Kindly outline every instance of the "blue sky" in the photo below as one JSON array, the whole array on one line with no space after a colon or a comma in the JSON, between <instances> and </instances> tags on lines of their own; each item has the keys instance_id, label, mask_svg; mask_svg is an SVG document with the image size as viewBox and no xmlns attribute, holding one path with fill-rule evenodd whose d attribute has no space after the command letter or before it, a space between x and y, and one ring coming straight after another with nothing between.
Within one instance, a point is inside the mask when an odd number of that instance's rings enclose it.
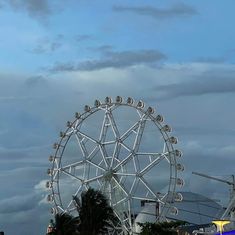
<instances>
[{"instance_id":1,"label":"blue sky","mask_svg":"<svg viewBox=\"0 0 235 235\"><path fill-rule=\"evenodd\" d=\"M199 171L214 175L222 175L228 179L228 175L233 174L235 150L234 142L235 126L235 113L233 107L235 99L235 48L234 44L235 32L233 25L235 20L234 11L235 4L233 0L200 0L180 1L176 0L156 1L148 1L60 0L0 0L0 171L0 230L4 230L7 234L15 234L15 227L19 230L18 234L43 234L48 221L51 216L48 211L49 205L44 203L45 191L46 170L49 166L48 157L53 151L51 146L58 138L59 131L64 129L67 120L73 119L74 112L81 110L85 104L92 104L95 99L103 100L107 96L132 96L137 100L142 99L149 105L156 107L157 111L165 116L165 121L172 126L173 132L180 140L179 145L184 153L183 162L186 168L184 175L186 183L185 190L202 193L213 198L221 198L227 190L226 186L192 176L191 171ZM33 228L33 232L27 232Z\"/></svg>"}]
</instances>

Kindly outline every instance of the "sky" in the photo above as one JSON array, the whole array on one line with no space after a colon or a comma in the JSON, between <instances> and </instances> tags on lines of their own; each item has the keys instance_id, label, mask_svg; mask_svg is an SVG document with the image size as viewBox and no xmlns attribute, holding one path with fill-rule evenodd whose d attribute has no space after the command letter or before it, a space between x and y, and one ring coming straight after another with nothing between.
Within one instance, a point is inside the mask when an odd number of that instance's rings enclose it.
<instances>
[{"instance_id":1,"label":"sky","mask_svg":"<svg viewBox=\"0 0 235 235\"><path fill-rule=\"evenodd\" d=\"M45 234L47 224L51 216L49 211L50 205L44 202L47 191L43 188L47 179L46 171L49 166L48 156L53 153L52 144L58 140L59 132L65 129L67 120L73 120L75 112L82 111L85 104L93 105L95 99L104 100L107 95L114 98L118 95L126 98L130 96L137 100L142 100L165 117L165 122L172 126L173 134L179 138L178 146L184 153L182 161L185 166L184 178L185 182L184 190L203 194L211 198L219 199L223 202L229 189L227 185L192 175L192 171L201 172L229 180L234 171L235 155L235 112L233 103L235 102L235 29L234 0L164 0L126 1L102 0L0 0L0 229L8 235L14 235L16 228L19 235L38 235Z\"/></svg>"}]
</instances>

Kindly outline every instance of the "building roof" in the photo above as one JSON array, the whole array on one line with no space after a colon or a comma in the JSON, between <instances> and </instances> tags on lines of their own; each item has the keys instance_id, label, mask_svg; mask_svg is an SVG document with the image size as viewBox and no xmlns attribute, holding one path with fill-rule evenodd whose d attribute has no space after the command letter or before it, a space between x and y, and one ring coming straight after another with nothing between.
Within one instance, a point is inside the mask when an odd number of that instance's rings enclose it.
<instances>
[{"instance_id":1,"label":"building roof","mask_svg":"<svg viewBox=\"0 0 235 235\"><path fill-rule=\"evenodd\" d=\"M183 202L175 202L171 204L178 209L178 215L173 215L168 213L166 217L173 220L182 220L194 225L205 224L211 223L212 220L220 218L221 213L222 214L223 210L222 206L213 200L199 194L190 192L180 192L183 197ZM146 203L141 211L136 218L136 222L142 223L147 222L155 222L156 218L156 203Z\"/></svg>"}]
</instances>

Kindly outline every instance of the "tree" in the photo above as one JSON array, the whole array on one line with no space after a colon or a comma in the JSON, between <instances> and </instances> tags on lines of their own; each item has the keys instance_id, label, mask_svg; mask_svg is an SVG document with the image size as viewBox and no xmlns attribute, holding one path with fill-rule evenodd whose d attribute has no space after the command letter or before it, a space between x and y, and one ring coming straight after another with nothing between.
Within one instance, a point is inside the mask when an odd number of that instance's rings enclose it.
<instances>
[{"instance_id":1,"label":"tree","mask_svg":"<svg viewBox=\"0 0 235 235\"><path fill-rule=\"evenodd\" d=\"M76 204L79 215L79 224L78 228L79 232L80 235L92 235L105 234L109 231L107 230L113 229L114 225L117 220L113 212L113 209L109 206L108 201L106 198L100 191L89 188L86 192L81 193L81 200L74 196L74 200Z\"/></svg>"},{"instance_id":2,"label":"tree","mask_svg":"<svg viewBox=\"0 0 235 235\"><path fill-rule=\"evenodd\" d=\"M55 225L54 230L52 234L59 235L74 235L78 234L78 223L79 225L78 217L74 217L66 213L59 213L55 215Z\"/></svg>"},{"instance_id":3,"label":"tree","mask_svg":"<svg viewBox=\"0 0 235 235\"><path fill-rule=\"evenodd\" d=\"M172 221L170 222L152 223L146 222L148 223L141 224L143 223L139 223L139 227L140 225L142 228L142 232L139 234L142 235L177 235L177 231L176 230L179 226L184 225L185 225L185 222L181 221Z\"/></svg>"}]
</instances>

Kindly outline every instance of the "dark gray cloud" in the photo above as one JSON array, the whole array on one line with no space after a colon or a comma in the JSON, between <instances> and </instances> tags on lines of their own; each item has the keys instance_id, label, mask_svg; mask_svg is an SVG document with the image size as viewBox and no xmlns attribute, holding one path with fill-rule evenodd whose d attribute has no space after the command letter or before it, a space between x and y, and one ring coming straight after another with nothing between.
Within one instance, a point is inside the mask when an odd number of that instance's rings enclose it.
<instances>
[{"instance_id":1,"label":"dark gray cloud","mask_svg":"<svg viewBox=\"0 0 235 235\"><path fill-rule=\"evenodd\" d=\"M41 54L53 52L59 49L62 45L61 43L57 42L51 42L53 43L43 44L39 44L34 48L30 51L31 53L36 54Z\"/></svg>"},{"instance_id":2,"label":"dark gray cloud","mask_svg":"<svg viewBox=\"0 0 235 235\"><path fill-rule=\"evenodd\" d=\"M56 51L62 47L63 46L63 42L64 36L60 34L53 39L43 38L38 40L35 47L29 51L32 53L37 54L51 53Z\"/></svg>"},{"instance_id":3,"label":"dark gray cloud","mask_svg":"<svg viewBox=\"0 0 235 235\"><path fill-rule=\"evenodd\" d=\"M128 51L116 52L105 49L103 52L103 58L96 60L88 60L77 64L71 63L57 63L53 68L49 69L51 72L74 71L91 71L103 69L108 68L123 68L139 64L147 64L162 61L160 60L166 59L166 56L162 53L156 50L146 50L132 51Z\"/></svg>"},{"instance_id":4,"label":"dark gray cloud","mask_svg":"<svg viewBox=\"0 0 235 235\"><path fill-rule=\"evenodd\" d=\"M209 71L196 76L188 81L183 82L179 83L164 85L159 85L153 89L158 92L159 98L168 99L176 97L189 96L197 96L209 94L228 93L235 93L235 80L234 78L235 74L235 70L227 71L219 70L217 71Z\"/></svg>"},{"instance_id":5,"label":"dark gray cloud","mask_svg":"<svg viewBox=\"0 0 235 235\"><path fill-rule=\"evenodd\" d=\"M101 52L108 52L113 50L115 48L113 46L109 45L105 45L95 48L93 48L93 50Z\"/></svg>"},{"instance_id":6,"label":"dark gray cloud","mask_svg":"<svg viewBox=\"0 0 235 235\"><path fill-rule=\"evenodd\" d=\"M32 76L25 80L25 84L30 87L34 86L43 85L47 84L47 80L44 76L40 75L36 75L38 76Z\"/></svg>"},{"instance_id":7,"label":"dark gray cloud","mask_svg":"<svg viewBox=\"0 0 235 235\"><path fill-rule=\"evenodd\" d=\"M186 181L185 190L187 190L199 193L203 195L207 195L209 198L220 199L220 203L222 203L225 207L225 204L229 198L229 186L226 184L195 175L192 174L192 171L202 173L219 178L226 180L232 181L232 176L234 161L233 157L235 153L235 149L233 145L228 146L224 145L223 147L209 146L202 142L192 141L184 140L184 157L183 161L186 166L186 170L184 173L184 178ZM225 163L227 167L223 167Z\"/></svg>"},{"instance_id":8,"label":"dark gray cloud","mask_svg":"<svg viewBox=\"0 0 235 235\"><path fill-rule=\"evenodd\" d=\"M189 126L191 127L179 126L175 126L175 128L176 132L180 132L182 136L184 135L188 136L189 135L196 137L194 136L199 136L203 134L205 136L209 137L213 135L214 136L220 135L224 135L235 136L235 130L231 130L217 127L218 128L204 127L197 127Z\"/></svg>"},{"instance_id":9,"label":"dark gray cloud","mask_svg":"<svg viewBox=\"0 0 235 235\"><path fill-rule=\"evenodd\" d=\"M61 47L62 44L58 42L52 42L50 46L51 51L54 51Z\"/></svg>"},{"instance_id":10,"label":"dark gray cloud","mask_svg":"<svg viewBox=\"0 0 235 235\"><path fill-rule=\"evenodd\" d=\"M22 186L23 194L19 189L14 195L6 197L6 198L0 201L0 213L1 229L7 234L14 234L14 230L16 225L18 228L18 233L23 234L27 231L34 235L41 234L45 234L46 227L50 217L49 206L42 202L46 192L41 189L40 183L32 187L30 191L26 191ZM11 185L11 182L8 182L8 186L15 187ZM14 224L14 226L9 226L10 224ZM5 188L0 191L6 190ZM37 221L37 223L34 222ZM14 227L14 229L11 228Z\"/></svg>"},{"instance_id":11,"label":"dark gray cloud","mask_svg":"<svg viewBox=\"0 0 235 235\"><path fill-rule=\"evenodd\" d=\"M234 59L235 49L231 49L226 51L224 52L226 53L224 53L219 56L206 56L208 57L204 56L200 57L195 59L194 61L198 62L209 63L217 63L232 62Z\"/></svg>"},{"instance_id":12,"label":"dark gray cloud","mask_svg":"<svg viewBox=\"0 0 235 235\"><path fill-rule=\"evenodd\" d=\"M45 17L46 17L51 14L51 10L52 11L48 0L8 0L4 0L4 3L8 5L14 9L15 10L26 11L31 17L43 19Z\"/></svg>"},{"instance_id":13,"label":"dark gray cloud","mask_svg":"<svg viewBox=\"0 0 235 235\"><path fill-rule=\"evenodd\" d=\"M40 198L36 195L30 195L28 196L25 195L21 196L16 196L2 200L0 202L0 214L11 213L15 213L15 212L31 210L36 206Z\"/></svg>"},{"instance_id":14,"label":"dark gray cloud","mask_svg":"<svg viewBox=\"0 0 235 235\"><path fill-rule=\"evenodd\" d=\"M200 57L194 60L195 62L210 63L222 63L226 61L226 58L222 56L220 57Z\"/></svg>"},{"instance_id":15,"label":"dark gray cloud","mask_svg":"<svg viewBox=\"0 0 235 235\"><path fill-rule=\"evenodd\" d=\"M87 34L79 34L81 35L76 35L75 38L76 41L78 42L90 40L93 40L95 38L91 35Z\"/></svg>"},{"instance_id":16,"label":"dark gray cloud","mask_svg":"<svg viewBox=\"0 0 235 235\"><path fill-rule=\"evenodd\" d=\"M128 12L133 13L139 15L149 16L155 19L165 19L169 18L187 16L191 16L197 14L197 12L195 8L191 6L181 3L172 6L168 8L159 8L151 6L142 6L138 7L128 6L114 6L113 9L114 11L119 12Z\"/></svg>"}]
</instances>

